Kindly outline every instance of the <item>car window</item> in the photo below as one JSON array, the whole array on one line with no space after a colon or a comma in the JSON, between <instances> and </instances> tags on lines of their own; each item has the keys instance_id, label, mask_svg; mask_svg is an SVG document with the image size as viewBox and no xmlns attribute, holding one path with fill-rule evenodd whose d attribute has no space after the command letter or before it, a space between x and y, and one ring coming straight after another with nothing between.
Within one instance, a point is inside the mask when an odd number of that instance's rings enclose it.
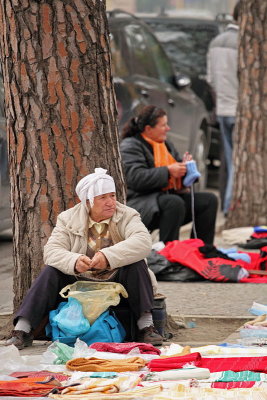
<instances>
[{"instance_id":1,"label":"car window","mask_svg":"<svg viewBox=\"0 0 267 400\"><path fill-rule=\"evenodd\" d=\"M156 39L154 37L148 30L143 29L143 34L151 53L151 56L157 70L158 78L163 82L172 83L173 77L173 71L170 60L168 58Z\"/></svg>"},{"instance_id":2,"label":"car window","mask_svg":"<svg viewBox=\"0 0 267 400\"><path fill-rule=\"evenodd\" d=\"M145 20L151 27L159 41L161 42L165 50L179 72L193 76L206 75L206 55L210 41L219 33L219 29L217 25L206 22L190 24L183 23L166 19L166 21L154 20Z\"/></svg>"},{"instance_id":3,"label":"car window","mask_svg":"<svg viewBox=\"0 0 267 400\"><path fill-rule=\"evenodd\" d=\"M141 26L135 23L132 23L124 28L126 42L129 50L130 58L128 61L130 62L133 73L153 77L158 78L157 70L146 40L144 34L144 32Z\"/></svg>"},{"instance_id":4,"label":"car window","mask_svg":"<svg viewBox=\"0 0 267 400\"><path fill-rule=\"evenodd\" d=\"M111 52L112 66L112 70L113 76L118 76L122 78L126 76L129 76L130 73L124 59L122 50L124 47L124 41L121 35L115 29L114 31L110 33L110 44Z\"/></svg>"}]
</instances>

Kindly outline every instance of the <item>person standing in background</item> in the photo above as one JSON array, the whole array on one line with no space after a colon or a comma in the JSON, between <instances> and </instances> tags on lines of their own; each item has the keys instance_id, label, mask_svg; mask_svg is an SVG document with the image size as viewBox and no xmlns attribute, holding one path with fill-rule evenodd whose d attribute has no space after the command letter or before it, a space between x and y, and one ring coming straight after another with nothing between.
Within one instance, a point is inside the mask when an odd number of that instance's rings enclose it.
<instances>
[{"instance_id":1,"label":"person standing in background","mask_svg":"<svg viewBox=\"0 0 267 400\"><path fill-rule=\"evenodd\" d=\"M238 77L237 73L238 67L238 47L239 33L238 20L240 8L240 0L234 6L233 17L234 22L227 25L226 31L215 37L210 43L207 58L207 79L214 89L216 94L216 113L222 137L226 167L227 179L223 203L223 212L226 217L229 210L232 196L233 176L233 164L232 160L233 140L233 135L235 124L236 112L238 96Z\"/></svg>"}]
</instances>

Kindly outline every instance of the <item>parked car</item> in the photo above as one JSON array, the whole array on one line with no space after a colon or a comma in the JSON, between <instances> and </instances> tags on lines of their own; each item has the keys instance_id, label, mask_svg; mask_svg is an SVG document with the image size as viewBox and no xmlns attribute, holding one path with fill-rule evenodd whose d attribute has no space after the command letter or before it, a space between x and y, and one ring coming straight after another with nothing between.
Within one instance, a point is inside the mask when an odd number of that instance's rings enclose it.
<instances>
[{"instance_id":1,"label":"parked car","mask_svg":"<svg viewBox=\"0 0 267 400\"><path fill-rule=\"evenodd\" d=\"M10 208L9 191L10 193L9 184L9 172L8 163L7 146L6 123L5 115L4 110L4 94L1 75L0 78L0 232L6 229L11 227L11 215Z\"/></svg>"},{"instance_id":2,"label":"parked car","mask_svg":"<svg viewBox=\"0 0 267 400\"><path fill-rule=\"evenodd\" d=\"M159 15L145 14L139 17L149 25L164 48L174 65L176 70L183 74L187 74L191 80L191 88L203 101L209 113L209 118L208 120L211 131L211 144L209 154L209 160L211 165L219 165L219 161L221 157L221 146L219 126L216 120L216 101L215 94L212 88L206 80L207 69L206 60L209 44L212 39L225 29L226 21L230 22L226 15L218 15L218 18L214 18L212 14L203 12L201 13L193 13L189 10L185 13L183 12L163 11Z\"/></svg>"},{"instance_id":3,"label":"parked car","mask_svg":"<svg viewBox=\"0 0 267 400\"><path fill-rule=\"evenodd\" d=\"M190 151L196 160L202 176L199 186L202 190L206 186L207 170L206 161L210 143L209 114L204 104L190 88L190 79L184 74L176 74L171 61L165 52L162 46L146 23L138 18L121 10L115 10L108 13L108 19L110 31L114 82L119 116L119 128L144 105L153 104L166 110L171 130L168 135L182 155L186 151Z\"/></svg>"}]
</instances>

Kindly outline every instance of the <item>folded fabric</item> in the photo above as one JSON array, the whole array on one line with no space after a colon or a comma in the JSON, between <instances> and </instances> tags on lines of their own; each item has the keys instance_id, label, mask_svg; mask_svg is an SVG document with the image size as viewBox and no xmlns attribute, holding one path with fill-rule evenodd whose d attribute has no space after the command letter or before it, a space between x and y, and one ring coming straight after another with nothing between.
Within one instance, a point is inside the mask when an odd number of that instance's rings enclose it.
<instances>
[{"instance_id":1,"label":"folded fabric","mask_svg":"<svg viewBox=\"0 0 267 400\"><path fill-rule=\"evenodd\" d=\"M160 350L155 347L151 344L133 342L129 343L110 343L96 342L92 344L88 347L104 352L110 352L115 353L128 354L131 350L136 349L134 348L139 349L140 353L143 354L151 354L160 355Z\"/></svg>"},{"instance_id":2,"label":"folded fabric","mask_svg":"<svg viewBox=\"0 0 267 400\"><path fill-rule=\"evenodd\" d=\"M210 376L210 371L206 368L182 368L180 369L173 369L165 371L161 371L153 372L147 375L145 379L151 381L172 380L176 380L197 379L208 379Z\"/></svg>"},{"instance_id":3,"label":"folded fabric","mask_svg":"<svg viewBox=\"0 0 267 400\"><path fill-rule=\"evenodd\" d=\"M226 371L230 370L235 372L244 371L264 372L265 374L267 371L267 356L262 357L244 357L210 358L201 358L199 367L208 368L212 372Z\"/></svg>"},{"instance_id":4,"label":"folded fabric","mask_svg":"<svg viewBox=\"0 0 267 400\"><path fill-rule=\"evenodd\" d=\"M254 384L257 383L253 381L249 381L243 382L240 381L236 382L215 382L211 384L212 389L213 388L228 389L228 390L238 388L251 388L256 385Z\"/></svg>"},{"instance_id":5,"label":"folded fabric","mask_svg":"<svg viewBox=\"0 0 267 400\"><path fill-rule=\"evenodd\" d=\"M163 392L158 396L157 395L153 397L153 400L174 400L178 399L189 400L198 400L202 399L209 400L224 400L228 399L235 400L262 400L266 399L266 388L256 387L248 388L244 388L240 390L240 388L234 388L231 390L227 390L219 388L215 388L207 387L203 388L200 381L200 387L187 387L182 384L178 384L172 388Z\"/></svg>"},{"instance_id":6,"label":"folded fabric","mask_svg":"<svg viewBox=\"0 0 267 400\"><path fill-rule=\"evenodd\" d=\"M267 305L265 305L255 302L253 302L252 306L249 310L250 313L254 315L258 315L258 316L260 315L267 314Z\"/></svg>"},{"instance_id":7,"label":"folded fabric","mask_svg":"<svg viewBox=\"0 0 267 400\"><path fill-rule=\"evenodd\" d=\"M24 371L14 372L10 374L11 377L18 378L27 378L31 377L32 378L45 377L54 378L58 381L61 382L66 380L69 378L69 374L60 373L56 373L44 370L40 370L42 371Z\"/></svg>"},{"instance_id":8,"label":"folded fabric","mask_svg":"<svg viewBox=\"0 0 267 400\"><path fill-rule=\"evenodd\" d=\"M75 395L84 395L97 392L102 393L107 393L105 394L123 392L137 386L141 379L140 377L134 376L122 376L114 379L93 378L95 379L85 379L81 384L73 386L69 386L62 390L61 394L63 395L68 394L68 396Z\"/></svg>"},{"instance_id":9,"label":"folded fabric","mask_svg":"<svg viewBox=\"0 0 267 400\"><path fill-rule=\"evenodd\" d=\"M139 357L133 357L125 359L116 360L104 359L100 359L93 357L88 358L78 358L70 360L66 363L67 369L75 371L85 371L83 372L97 371L95 372L102 371L121 372L130 371L137 371L146 365L146 361Z\"/></svg>"},{"instance_id":10,"label":"folded fabric","mask_svg":"<svg viewBox=\"0 0 267 400\"><path fill-rule=\"evenodd\" d=\"M198 367L204 368L208 368L212 372L226 371L230 370L236 372L250 370L248 371L261 372L267 372L267 356L259 357L248 357L206 358L201 357L200 353L196 352L189 355L184 356L180 357L173 357L162 359L155 359L151 361L147 365L151 371L164 371L170 369L175 369L182 368L184 365L189 364L194 365Z\"/></svg>"},{"instance_id":11,"label":"folded fabric","mask_svg":"<svg viewBox=\"0 0 267 400\"><path fill-rule=\"evenodd\" d=\"M99 393L99 392L95 394L93 393L77 395L65 394L66 395L56 394L51 394L48 396L56 400L75 400L79 399L84 400L113 400L117 399L126 400L130 400L139 399L147 397L150 399L155 395L162 391L162 386L156 384L150 387L134 388L131 390L123 392L107 394L108 393Z\"/></svg>"},{"instance_id":12,"label":"folded fabric","mask_svg":"<svg viewBox=\"0 0 267 400\"><path fill-rule=\"evenodd\" d=\"M148 368L152 371L164 371L170 369L176 369L183 368L184 365L188 364L193 365L199 367L201 366L201 357L200 353L194 353L186 355L177 357L175 357L161 358L152 360L147 364Z\"/></svg>"},{"instance_id":13,"label":"folded fabric","mask_svg":"<svg viewBox=\"0 0 267 400\"><path fill-rule=\"evenodd\" d=\"M181 352L173 354L167 355L161 355L160 357L161 359L165 358L174 357L180 357L186 355L191 354L191 347L189 346L185 346L182 350Z\"/></svg>"},{"instance_id":14,"label":"folded fabric","mask_svg":"<svg viewBox=\"0 0 267 400\"><path fill-rule=\"evenodd\" d=\"M254 231L253 227L240 227L238 228L234 228L222 231L222 235L224 242L230 245L234 245L238 243L239 241L246 240L252 235Z\"/></svg>"},{"instance_id":15,"label":"folded fabric","mask_svg":"<svg viewBox=\"0 0 267 400\"><path fill-rule=\"evenodd\" d=\"M267 379L267 375L262 373L250 371L242 371L238 372L230 371L223 371L220 376L215 379L216 382L231 382L248 381L252 382L259 381L266 381Z\"/></svg>"},{"instance_id":16,"label":"folded fabric","mask_svg":"<svg viewBox=\"0 0 267 400\"><path fill-rule=\"evenodd\" d=\"M7 381L0 381L0 396L12 396L16 397L20 396L25 397L38 396L45 396L53 389L57 387L61 387L61 384L53 378L49 377L47 373L47 377L33 377L21 378L13 380Z\"/></svg>"},{"instance_id":17,"label":"folded fabric","mask_svg":"<svg viewBox=\"0 0 267 400\"><path fill-rule=\"evenodd\" d=\"M267 226L262 225L260 226L255 226L254 228L254 232L259 233L267 233Z\"/></svg>"}]
</instances>

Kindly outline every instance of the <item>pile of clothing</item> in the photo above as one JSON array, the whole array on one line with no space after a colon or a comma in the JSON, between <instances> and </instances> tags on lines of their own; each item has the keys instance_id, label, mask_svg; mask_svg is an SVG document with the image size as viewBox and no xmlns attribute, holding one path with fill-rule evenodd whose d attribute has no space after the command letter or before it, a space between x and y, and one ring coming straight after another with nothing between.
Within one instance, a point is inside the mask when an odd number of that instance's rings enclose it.
<instances>
[{"instance_id":1,"label":"pile of clothing","mask_svg":"<svg viewBox=\"0 0 267 400\"><path fill-rule=\"evenodd\" d=\"M265 274L267 265L267 246L262 248L260 253L238 251L236 247L225 249L206 244L201 239L190 239L182 241L177 240L170 242L162 249L157 252L154 248L148 258L148 264L150 268L155 274L158 280L173 281L184 281L207 280L220 282L267 283L267 274Z\"/></svg>"},{"instance_id":2,"label":"pile of clothing","mask_svg":"<svg viewBox=\"0 0 267 400\"><path fill-rule=\"evenodd\" d=\"M150 344L140 343L94 343L89 346L78 339L74 347L67 351L68 345L55 341L42 356L41 368L33 371L26 369L18 362L18 371L8 372L8 366L3 367L6 374L0 377L0 396L28 397L35 396L52 398L56 400L100 400L149 398L150 400L179 399L226 399L230 398L247 399L265 398L267 391L267 348L263 347L223 344L218 346L213 345L194 348L189 346L183 347L178 344L172 343L159 349ZM52 352L54 356L54 364L45 364L52 361ZM3 361L2 349L0 347L0 356Z\"/></svg>"}]
</instances>

